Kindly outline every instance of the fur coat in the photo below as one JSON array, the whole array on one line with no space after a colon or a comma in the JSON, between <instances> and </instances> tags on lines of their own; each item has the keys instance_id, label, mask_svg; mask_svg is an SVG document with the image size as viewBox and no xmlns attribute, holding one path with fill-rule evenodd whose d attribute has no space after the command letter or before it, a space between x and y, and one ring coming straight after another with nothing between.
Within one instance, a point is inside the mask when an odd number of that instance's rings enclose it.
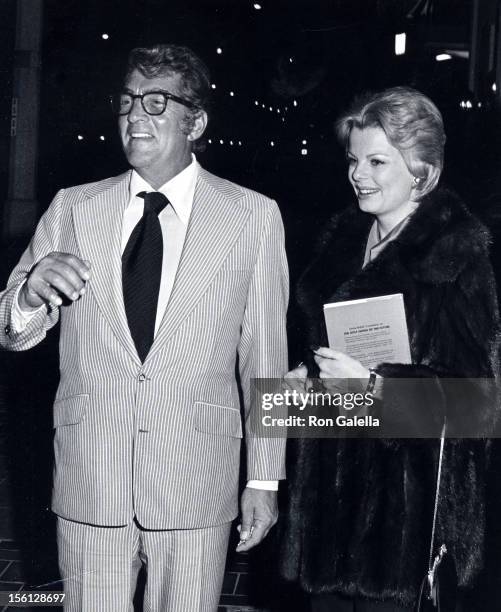
<instances>
[{"instance_id":1,"label":"fur coat","mask_svg":"<svg viewBox=\"0 0 501 612\"><path fill-rule=\"evenodd\" d=\"M362 270L365 248L373 217L359 211L356 205L333 217L320 240L314 260L298 282L297 300L305 321L303 333L306 362L309 345L327 346L322 306L327 303L403 292L411 347L412 365L381 363L376 370L385 378L382 397L389 400L390 409L404 418L409 407L426 412L429 405L417 394L410 393L403 397L393 397L389 379L431 377L494 377L498 368L498 313L495 282L488 255L489 235L484 227L449 190L439 189L424 198L401 233L375 259ZM415 602L419 585L427 570L432 520L439 441L420 439L305 439L290 442L289 503L284 522L282 572L287 579L297 580L305 591L318 594L330 592L379 600L391 600L400 605L411 607ZM450 439L446 441L436 541L445 542L454 559L460 588L471 590L484 566L486 508L485 489L489 443L481 439ZM494 426L496 408L478 414L487 432ZM315 366L309 361L309 376L316 376ZM440 420L444 416L430 413L430 419Z\"/></svg>"}]
</instances>

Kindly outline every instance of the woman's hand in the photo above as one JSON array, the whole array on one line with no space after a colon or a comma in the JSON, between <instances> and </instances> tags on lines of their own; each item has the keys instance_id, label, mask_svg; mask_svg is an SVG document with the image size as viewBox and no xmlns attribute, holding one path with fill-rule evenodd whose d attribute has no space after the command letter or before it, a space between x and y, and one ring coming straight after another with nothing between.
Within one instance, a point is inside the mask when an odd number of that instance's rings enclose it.
<instances>
[{"instance_id":1,"label":"woman's hand","mask_svg":"<svg viewBox=\"0 0 501 612\"><path fill-rule=\"evenodd\" d=\"M283 384L284 389L295 390L300 393L304 393L308 389L309 385L309 381L307 377L308 372L305 364L301 364L284 375Z\"/></svg>"},{"instance_id":2,"label":"woman's hand","mask_svg":"<svg viewBox=\"0 0 501 612\"><path fill-rule=\"evenodd\" d=\"M368 380L371 372L358 361L350 357L345 353L325 347L320 347L313 350L315 356L314 358L319 368L320 372L319 377L322 379L355 379Z\"/></svg>"}]
</instances>

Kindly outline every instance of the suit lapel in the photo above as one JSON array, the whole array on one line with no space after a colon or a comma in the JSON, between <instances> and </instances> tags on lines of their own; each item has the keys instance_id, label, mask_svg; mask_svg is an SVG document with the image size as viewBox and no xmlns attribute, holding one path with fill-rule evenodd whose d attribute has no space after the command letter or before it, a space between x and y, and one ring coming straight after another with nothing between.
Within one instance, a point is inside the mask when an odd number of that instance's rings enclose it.
<instances>
[{"instance_id":1,"label":"suit lapel","mask_svg":"<svg viewBox=\"0 0 501 612\"><path fill-rule=\"evenodd\" d=\"M200 170L195 193L193 206L182 255L171 296L152 348L148 356L148 360L180 325L204 295L246 223L251 211L238 203L242 192L229 190L223 191L223 185L227 185L221 181L221 190L212 184L216 180L213 176L210 183L207 179L210 175Z\"/></svg>"},{"instance_id":2,"label":"suit lapel","mask_svg":"<svg viewBox=\"0 0 501 612\"><path fill-rule=\"evenodd\" d=\"M121 238L123 213L128 203L129 193L130 172L122 176L108 188L94 194L91 189L87 194L87 199L80 202L73 209L76 237L82 255L92 263L92 276L89 286L103 315L119 340L135 360L139 361L129 330L124 309L121 275Z\"/></svg>"}]
</instances>

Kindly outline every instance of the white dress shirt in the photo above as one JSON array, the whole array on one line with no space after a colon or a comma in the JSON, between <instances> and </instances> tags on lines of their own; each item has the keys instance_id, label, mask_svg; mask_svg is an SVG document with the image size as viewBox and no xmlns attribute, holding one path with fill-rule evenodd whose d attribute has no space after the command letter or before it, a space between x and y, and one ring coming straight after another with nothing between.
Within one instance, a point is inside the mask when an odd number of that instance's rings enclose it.
<instances>
[{"instance_id":1,"label":"white dress shirt","mask_svg":"<svg viewBox=\"0 0 501 612\"><path fill-rule=\"evenodd\" d=\"M194 157L191 164L157 190L168 198L170 204L163 209L158 216L161 227L163 239L163 256L160 288L159 292L155 325L155 335L158 330L170 298L182 252L193 203L195 189L198 172L198 167ZM144 204L144 199L136 195L143 191L156 191L133 169L130 184L130 200L123 214L121 252L123 253L129 238L134 228L143 216Z\"/></svg>"},{"instance_id":2,"label":"white dress shirt","mask_svg":"<svg viewBox=\"0 0 501 612\"><path fill-rule=\"evenodd\" d=\"M145 191L158 191L167 197L170 204L163 209L158 216L160 222L163 239L163 254L161 280L155 325L155 334L157 333L169 301L181 257L189 221L192 209L198 172L198 164L193 154L191 163L183 170L157 190L153 189L135 170L132 171L129 190L130 196L128 204L123 214L122 227L121 252L125 250L127 242L134 228L143 215L144 205L144 199L136 194ZM23 311L16 296L11 315L11 324L16 332L23 331L38 309L34 311ZM261 481L251 480L247 482L247 487L268 490L278 490L278 481Z\"/></svg>"},{"instance_id":3,"label":"white dress shirt","mask_svg":"<svg viewBox=\"0 0 501 612\"><path fill-rule=\"evenodd\" d=\"M410 213L389 232L381 239L377 218L373 223L371 227L366 245L363 268L370 262L374 261L383 249L400 234L408 222L412 213Z\"/></svg>"}]
</instances>

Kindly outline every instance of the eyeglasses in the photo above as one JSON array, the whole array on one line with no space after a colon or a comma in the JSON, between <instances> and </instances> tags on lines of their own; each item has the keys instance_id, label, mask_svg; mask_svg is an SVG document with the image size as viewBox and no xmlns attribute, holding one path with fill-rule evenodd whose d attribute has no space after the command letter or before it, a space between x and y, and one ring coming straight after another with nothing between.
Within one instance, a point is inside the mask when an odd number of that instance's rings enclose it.
<instances>
[{"instance_id":1,"label":"eyeglasses","mask_svg":"<svg viewBox=\"0 0 501 612\"><path fill-rule=\"evenodd\" d=\"M124 92L110 96L110 100L112 107L114 113L120 115L127 115L132 109L135 99L140 99L143 110L150 115L161 115L166 109L168 101L172 100L191 109L197 108L196 105L189 101L183 99L168 92L160 91L152 91L146 93L137 95Z\"/></svg>"}]
</instances>

